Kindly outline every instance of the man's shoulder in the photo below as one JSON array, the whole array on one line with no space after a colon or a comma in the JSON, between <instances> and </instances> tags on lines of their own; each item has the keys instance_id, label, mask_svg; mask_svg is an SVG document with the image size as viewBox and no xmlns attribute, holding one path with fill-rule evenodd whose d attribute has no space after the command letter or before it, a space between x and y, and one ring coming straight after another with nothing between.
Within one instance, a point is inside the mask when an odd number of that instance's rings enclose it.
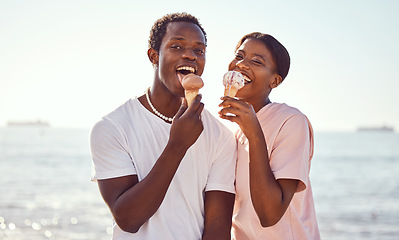
<instances>
[{"instance_id":1,"label":"man's shoulder","mask_svg":"<svg viewBox=\"0 0 399 240\"><path fill-rule=\"evenodd\" d=\"M202 114L201 116L203 120L205 126L213 130L218 129L223 132L230 133L232 133L232 131L225 125L207 109L204 109Z\"/></svg>"},{"instance_id":2,"label":"man's shoulder","mask_svg":"<svg viewBox=\"0 0 399 240\"><path fill-rule=\"evenodd\" d=\"M202 114L201 117L203 121L204 126L203 135L205 141L209 144L213 146L228 145L234 145L235 143L235 137L233 131L231 130L219 120L211 113L207 110L204 109Z\"/></svg>"},{"instance_id":3,"label":"man's shoulder","mask_svg":"<svg viewBox=\"0 0 399 240\"><path fill-rule=\"evenodd\" d=\"M109 128L118 128L119 125L123 125L123 122L126 121L128 115L130 110L128 110L137 106L137 99L133 98L126 101L126 102L122 104L112 111L105 115L97 122L96 123L93 128L100 128L104 129Z\"/></svg>"},{"instance_id":4,"label":"man's shoulder","mask_svg":"<svg viewBox=\"0 0 399 240\"><path fill-rule=\"evenodd\" d=\"M118 121L116 122L121 121L125 119L130 119L141 115L136 113L141 112L140 103L137 98L132 98L130 99L129 99L124 103L103 117L104 118L113 119L111 120Z\"/></svg>"},{"instance_id":5,"label":"man's shoulder","mask_svg":"<svg viewBox=\"0 0 399 240\"><path fill-rule=\"evenodd\" d=\"M137 108L139 103L140 102L136 99L138 98L133 98L129 99L112 111L110 112L102 118L116 118L120 116L120 115L124 115L132 108Z\"/></svg>"}]
</instances>

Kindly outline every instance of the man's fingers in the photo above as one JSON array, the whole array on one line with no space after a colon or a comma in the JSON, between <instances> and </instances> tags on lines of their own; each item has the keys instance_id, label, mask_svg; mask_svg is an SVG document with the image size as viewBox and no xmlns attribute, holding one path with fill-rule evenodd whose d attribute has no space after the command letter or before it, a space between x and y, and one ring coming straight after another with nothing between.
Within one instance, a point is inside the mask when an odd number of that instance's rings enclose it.
<instances>
[{"instance_id":1,"label":"man's fingers","mask_svg":"<svg viewBox=\"0 0 399 240\"><path fill-rule=\"evenodd\" d=\"M187 105L187 100L185 98L181 98L181 105L178 111L175 116L175 118L180 118L182 114L186 111L187 107L188 103Z\"/></svg>"},{"instance_id":2,"label":"man's fingers","mask_svg":"<svg viewBox=\"0 0 399 240\"><path fill-rule=\"evenodd\" d=\"M187 110L187 114L191 114L197 112L197 111L201 104L204 105L201 103L202 95L200 94L198 94L194 99L191 104L188 108Z\"/></svg>"},{"instance_id":3,"label":"man's fingers","mask_svg":"<svg viewBox=\"0 0 399 240\"><path fill-rule=\"evenodd\" d=\"M196 111L197 114L200 115L201 115L202 112L204 108L204 104L201 102L199 106Z\"/></svg>"}]
</instances>

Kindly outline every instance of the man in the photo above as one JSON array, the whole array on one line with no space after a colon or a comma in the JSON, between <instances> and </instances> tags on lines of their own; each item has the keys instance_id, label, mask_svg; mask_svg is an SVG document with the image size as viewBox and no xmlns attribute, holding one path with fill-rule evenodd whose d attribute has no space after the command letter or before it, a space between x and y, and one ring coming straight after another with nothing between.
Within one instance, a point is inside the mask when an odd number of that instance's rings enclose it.
<instances>
[{"instance_id":1,"label":"man","mask_svg":"<svg viewBox=\"0 0 399 240\"><path fill-rule=\"evenodd\" d=\"M189 107L184 97L184 90L181 84L182 78L189 73L202 75L205 64L206 34L198 21L194 16L184 13L177 13L167 15L156 21L150 33L148 56L154 68L153 86L144 95L130 100L106 116L93 127L91 135L91 146L94 169L92 179L98 182L100 191L113 216L115 222L114 226L113 239L154 239L158 240L179 239L183 240L198 239L230 239L231 218L234 201L234 187L236 152L236 145L233 134L210 114L204 107L199 94Z\"/></svg>"}]
</instances>

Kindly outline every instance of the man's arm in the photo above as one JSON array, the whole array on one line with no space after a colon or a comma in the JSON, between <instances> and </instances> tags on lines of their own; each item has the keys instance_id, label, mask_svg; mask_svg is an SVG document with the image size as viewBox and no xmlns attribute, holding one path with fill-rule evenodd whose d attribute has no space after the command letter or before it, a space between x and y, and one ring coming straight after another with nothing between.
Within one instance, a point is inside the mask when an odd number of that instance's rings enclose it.
<instances>
[{"instance_id":1,"label":"man's arm","mask_svg":"<svg viewBox=\"0 0 399 240\"><path fill-rule=\"evenodd\" d=\"M169 140L164 150L147 176L139 182L136 174L134 175L102 180L98 180L99 188L103 198L109 207L114 218L119 227L125 231L135 233L157 210L161 204L180 163L189 147L197 140L203 129L202 122L199 117L203 109L203 105L200 101L200 95L187 110L187 103L184 99L182 105L174 119L171 128Z\"/></svg>"},{"instance_id":2,"label":"man's arm","mask_svg":"<svg viewBox=\"0 0 399 240\"><path fill-rule=\"evenodd\" d=\"M232 215L235 195L231 193L220 191L207 191L205 194L205 219L203 235L202 240L231 240L231 235Z\"/></svg>"},{"instance_id":3,"label":"man's arm","mask_svg":"<svg viewBox=\"0 0 399 240\"><path fill-rule=\"evenodd\" d=\"M141 226L155 213L161 204L177 169L186 151L173 145L168 145L150 172L142 181L138 182L137 175L133 175L103 180L98 180L99 188L104 200L109 207L116 222L121 229L125 231L134 233L138 231Z\"/></svg>"}]
</instances>

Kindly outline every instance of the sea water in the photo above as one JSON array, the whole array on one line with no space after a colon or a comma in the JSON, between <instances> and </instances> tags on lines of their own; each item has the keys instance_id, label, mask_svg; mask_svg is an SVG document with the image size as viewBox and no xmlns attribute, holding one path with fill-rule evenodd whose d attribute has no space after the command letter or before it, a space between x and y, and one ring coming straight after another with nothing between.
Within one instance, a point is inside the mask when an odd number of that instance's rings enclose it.
<instances>
[{"instance_id":1,"label":"sea water","mask_svg":"<svg viewBox=\"0 0 399 240\"><path fill-rule=\"evenodd\" d=\"M91 161L89 145L89 129L26 128L0 128L0 240L37 240L48 239L71 240L103 240L111 238L112 228L111 216L99 193L97 184L90 181ZM315 153L312 163L311 178L321 236L325 240L372 240L388 240L399 239L399 134L386 132L356 132L352 133L315 133Z\"/></svg>"},{"instance_id":2,"label":"sea water","mask_svg":"<svg viewBox=\"0 0 399 240\"><path fill-rule=\"evenodd\" d=\"M353 133L321 133L315 135L315 152L311 172L311 178L317 213L322 239L347 240L373 239L374 240L399 240L399 134L391 132L357 132Z\"/></svg>"}]
</instances>

